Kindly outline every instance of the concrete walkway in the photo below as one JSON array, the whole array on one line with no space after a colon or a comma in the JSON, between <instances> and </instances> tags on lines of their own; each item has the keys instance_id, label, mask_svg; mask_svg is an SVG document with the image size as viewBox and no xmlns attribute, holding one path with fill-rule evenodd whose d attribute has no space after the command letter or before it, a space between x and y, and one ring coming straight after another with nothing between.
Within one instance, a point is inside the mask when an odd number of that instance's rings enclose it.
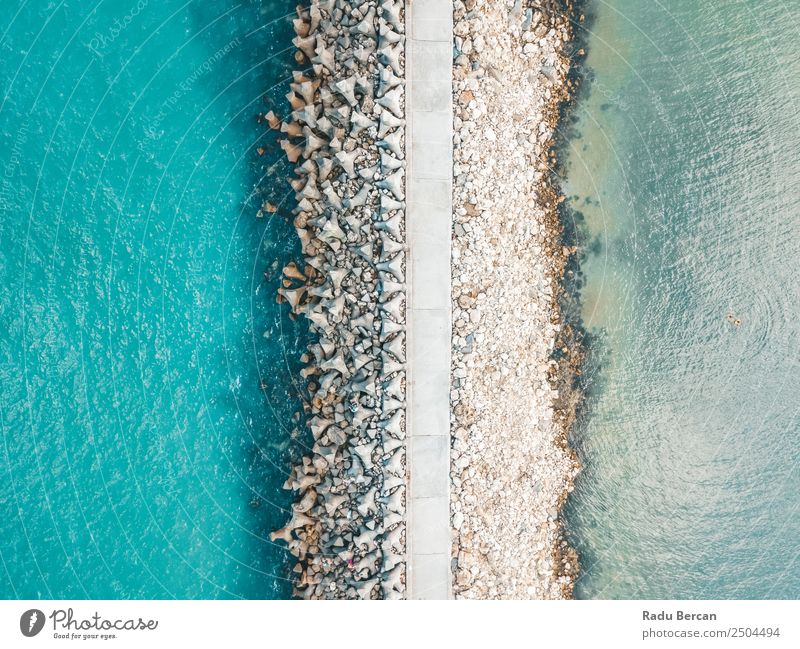
<instances>
[{"instance_id":1,"label":"concrete walkway","mask_svg":"<svg viewBox=\"0 0 800 649\"><path fill-rule=\"evenodd\" d=\"M450 453L449 408L451 347L450 256L452 201L452 4L448 0L407 0L406 9L407 128L406 132L407 180L407 238L409 245L407 317L408 333L408 410L407 415L410 487L408 493L408 597L412 599L446 599L451 598L449 488Z\"/></svg>"}]
</instances>

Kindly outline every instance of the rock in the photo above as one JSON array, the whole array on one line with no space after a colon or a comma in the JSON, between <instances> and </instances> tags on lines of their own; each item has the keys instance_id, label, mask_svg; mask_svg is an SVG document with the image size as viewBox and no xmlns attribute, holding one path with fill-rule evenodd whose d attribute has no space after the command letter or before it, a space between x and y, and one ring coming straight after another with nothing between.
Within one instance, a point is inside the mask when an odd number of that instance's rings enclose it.
<instances>
[{"instance_id":1,"label":"rock","mask_svg":"<svg viewBox=\"0 0 800 649\"><path fill-rule=\"evenodd\" d=\"M454 593L458 598L562 598L571 594L572 578L551 561L562 541L553 506L568 492L577 467L564 445L551 381L550 355L556 344L559 312L553 289L559 278L550 277L560 263L550 251L560 251L557 233L549 231L548 193L542 185L552 129L546 118L558 110L558 96L565 79L563 34L570 34L569 18L554 12L547 19L518 0L496 3L457 0L453 9L457 51L453 66L454 152L452 275L451 498L454 550ZM548 29L538 31L546 19Z\"/></svg>"}]
</instances>

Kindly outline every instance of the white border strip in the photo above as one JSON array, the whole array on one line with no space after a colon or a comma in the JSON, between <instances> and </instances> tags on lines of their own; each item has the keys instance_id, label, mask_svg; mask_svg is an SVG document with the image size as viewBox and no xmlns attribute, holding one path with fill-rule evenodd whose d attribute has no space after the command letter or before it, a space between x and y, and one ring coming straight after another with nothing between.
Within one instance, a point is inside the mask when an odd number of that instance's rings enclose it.
<instances>
[{"instance_id":1,"label":"white border strip","mask_svg":"<svg viewBox=\"0 0 800 649\"><path fill-rule=\"evenodd\" d=\"M407 550L409 556L407 594L410 599L448 599L452 597L451 542L449 497L450 447L449 405L451 354L451 267L450 263L453 153L452 60L453 37L452 6L450 0L414 0L406 3L407 48L406 131L407 187L406 235L409 248L407 280L409 288L407 300L408 408L406 420L409 443L408 465L410 480L408 505Z\"/></svg>"}]
</instances>

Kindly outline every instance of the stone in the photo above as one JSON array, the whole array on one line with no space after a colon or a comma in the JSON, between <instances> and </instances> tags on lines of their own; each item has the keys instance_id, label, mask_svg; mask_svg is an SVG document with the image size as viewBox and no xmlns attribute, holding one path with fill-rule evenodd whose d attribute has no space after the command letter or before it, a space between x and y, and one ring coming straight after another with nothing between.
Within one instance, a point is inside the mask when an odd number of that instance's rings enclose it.
<instances>
[{"instance_id":1,"label":"stone","mask_svg":"<svg viewBox=\"0 0 800 649\"><path fill-rule=\"evenodd\" d=\"M549 320L558 321L558 306L549 287L555 284L549 243L557 237L547 226L548 210L538 186L544 176L535 162L550 156L546 146L553 132L546 113L557 110L556 88L565 82L564 34L570 30L567 16L553 14L554 35L535 32L542 14L523 7L521 0L498 3L456 0L454 11L454 30L459 48L453 63L455 111L452 270L451 491L454 561L454 593L457 598L562 598L571 594L572 577L557 572L549 559L562 540L552 509L568 490L577 468L557 437L564 432L552 424L556 419L554 390L550 390L550 357L557 335ZM520 481L510 490L508 480ZM536 414L519 418L521 412Z\"/></svg>"}]
</instances>

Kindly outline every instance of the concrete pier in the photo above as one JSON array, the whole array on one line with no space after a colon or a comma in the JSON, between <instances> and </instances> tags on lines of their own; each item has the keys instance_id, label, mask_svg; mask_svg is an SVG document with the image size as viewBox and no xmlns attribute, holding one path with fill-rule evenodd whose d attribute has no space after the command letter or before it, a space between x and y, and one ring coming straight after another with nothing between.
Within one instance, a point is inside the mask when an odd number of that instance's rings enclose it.
<instances>
[{"instance_id":1,"label":"concrete pier","mask_svg":"<svg viewBox=\"0 0 800 649\"><path fill-rule=\"evenodd\" d=\"M408 557L407 596L412 599L447 599L451 597L449 489L450 452L449 411L451 348L451 321L450 280L451 276L452 154L453 123L452 100L452 3L448 0L406 0L407 43L406 52L407 100L406 104L407 208L408 271L407 324L408 381L407 408L408 462L409 472L407 545Z\"/></svg>"}]
</instances>

